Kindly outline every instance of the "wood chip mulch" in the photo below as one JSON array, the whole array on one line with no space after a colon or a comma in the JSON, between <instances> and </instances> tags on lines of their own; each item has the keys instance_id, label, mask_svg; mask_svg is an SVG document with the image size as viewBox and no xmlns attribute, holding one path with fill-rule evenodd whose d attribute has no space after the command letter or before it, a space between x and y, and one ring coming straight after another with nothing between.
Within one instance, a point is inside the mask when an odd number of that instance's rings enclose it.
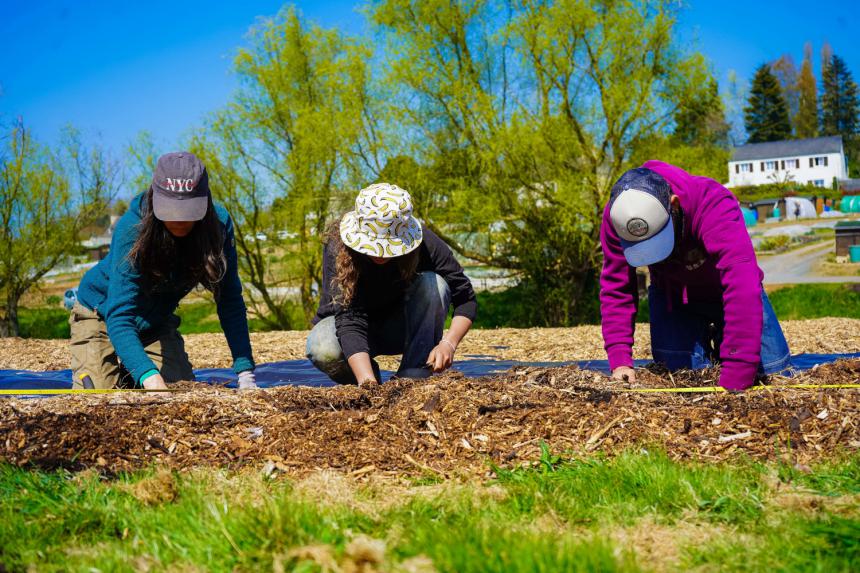
<instances>
[{"instance_id":1,"label":"wood chip mulch","mask_svg":"<svg viewBox=\"0 0 860 573\"><path fill-rule=\"evenodd\" d=\"M455 372L422 381L399 380L373 387L302 388L284 387L242 393L193 383L182 383L187 392L164 395L123 394L0 401L0 459L16 465L79 470L92 467L107 474L158 464L180 469L198 466L237 468L249 466L298 474L326 467L358 475L369 473L456 475L486 473L491 463L507 468L538 459L543 441L556 453L579 454L601 451L610 455L631 447L663 447L672 458L717 461L740 455L798 464L860 452L860 389L795 390L779 387L791 383L857 383L860 379L860 360L824 365L791 379L773 378L769 387L738 394L637 394L618 391L631 386L579 368L519 368L498 376L468 379ZM638 373L636 387L693 386L713 385L718 376L716 369L670 375L643 370Z\"/></svg>"}]
</instances>

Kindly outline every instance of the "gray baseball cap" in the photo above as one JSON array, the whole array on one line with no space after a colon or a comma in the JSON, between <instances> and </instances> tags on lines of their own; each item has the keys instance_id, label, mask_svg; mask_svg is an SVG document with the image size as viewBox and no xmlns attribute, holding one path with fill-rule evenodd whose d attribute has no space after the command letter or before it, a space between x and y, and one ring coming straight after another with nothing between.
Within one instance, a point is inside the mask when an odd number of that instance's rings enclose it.
<instances>
[{"instance_id":1,"label":"gray baseball cap","mask_svg":"<svg viewBox=\"0 0 860 573\"><path fill-rule=\"evenodd\" d=\"M151 186L153 193L153 209L155 217L162 221L197 221L203 219L206 214L211 193L208 184L208 177L204 164L193 154L186 151L167 153L158 159Z\"/></svg>"}]
</instances>

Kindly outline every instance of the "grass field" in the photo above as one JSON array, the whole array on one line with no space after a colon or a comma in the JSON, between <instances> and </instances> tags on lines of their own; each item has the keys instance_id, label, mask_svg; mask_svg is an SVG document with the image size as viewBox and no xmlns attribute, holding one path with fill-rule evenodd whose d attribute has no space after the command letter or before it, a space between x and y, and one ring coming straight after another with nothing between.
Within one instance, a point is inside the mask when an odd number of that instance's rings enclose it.
<instances>
[{"instance_id":1,"label":"grass field","mask_svg":"<svg viewBox=\"0 0 860 573\"><path fill-rule=\"evenodd\" d=\"M844 284L802 284L779 289L769 294L770 299L777 317L781 320L791 320L801 318L844 317L849 318L860 318L860 285Z\"/></svg>"},{"instance_id":2,"label":"grass field","mask_svg":"<svg viewBox=\"0 0 860 573\"><path fill-rule=\"evenodd\" d=\"M486 482L452 480L443 484L434 478L365 481L333 473L316 473L304 479L268 478L258 471L239 473L202 469L180 474L152 470L106 480L93 473L47 473L0 466L0 571L130 571L151 570L480 572L485 571L646 571L702 569L732 571L856 571L860 565L860 460L856 457L804 469L740 460L731 464L677 463L658 451L630 451L612 459L599 457L565 461L545 450L540 462L529 468L495 472Z\"/></svg>"}]
</instances>

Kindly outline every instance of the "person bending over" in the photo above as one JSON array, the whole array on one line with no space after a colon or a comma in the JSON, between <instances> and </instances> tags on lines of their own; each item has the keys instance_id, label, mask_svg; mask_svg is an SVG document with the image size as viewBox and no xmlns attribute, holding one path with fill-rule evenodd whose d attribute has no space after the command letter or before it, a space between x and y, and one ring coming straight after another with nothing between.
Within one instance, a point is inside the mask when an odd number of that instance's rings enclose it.
<instances>
[{"instance_id":1,"label":"person bending over","mask_svg":"<svg viewBox=\"0 0 860 573\"><path fill-rule=\"evenodd\" d=\"M457 346L469 330L476 315L477 303L472 286L447 244L412 216L412 202L409 193L395 185L380 183L363 189L356 199L355 210L347 213L329 231L323 253L323 280L320 304L306 346L307 356L314 365L340 385L382 381L375 356L403 354L397 377L423 378L451 367ZM448 333L443 337L444 324L451 304L454 315Z\"/></svg>"},{"instance_id":2,"label":"person bending over","mask_svg":"<svg viewBox=\"0 0 860 573\"><path fill-rule=\"evenodd\" d=\"M214 294L219 318L230 348L241 388L255 387L254 366L241 284L238 274L233 224L226 210L212 201L207 172L201 161L190 152L175 152L159 157L149 190L132 199L127 212L117 222L108 256L87 272L81 282L70 317L72 367L75 387L113 388L140 385L148 389L165 389L165 382L193 379L194 375L178 328L181 320L174 313L181 299L200 283Z\"/></svg>"},{"instance_id":3,"label":"person bending over","mask_svg":"<svg viewBox=\"0 0 860 573\"><path fill-rule=\"evenodd\" d=\"M603 338L613 377L635 379L632 357L633 334L638 302L636 267L649 266L651 281L648 294L653 359L672 370L702 368L721 361L720 385L729 390L743 390L753 384L758 373L772 374L790 368L790 355L786 340L762 286L763 274L758 265L737 199L715 180L689 174L679 168L660 161L648 161L641 167L627 171L614 185L604 212L600 235L604 257L600 295Z\"/></svg>"}]
</instances>

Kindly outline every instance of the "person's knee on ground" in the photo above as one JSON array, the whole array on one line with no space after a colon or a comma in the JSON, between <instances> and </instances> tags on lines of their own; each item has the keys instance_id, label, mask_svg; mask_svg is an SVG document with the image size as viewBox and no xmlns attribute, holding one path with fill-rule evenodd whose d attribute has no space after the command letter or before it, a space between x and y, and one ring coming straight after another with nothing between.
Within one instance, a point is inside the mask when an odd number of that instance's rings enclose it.
<instances>
[{"instance_id":1,"label":"person's knee on ground","mask_svg":"<svg viewBox=\"0 0 860 573\"><path fill-rule=\"evenodd\" d=\"M339 384L357 384L355 378L342 351L337 335L334 315L326 318L315 325L308 336L306 343L306 357L316 368L326 374L335 382ZM371 361L378 380L381 380L377 362Z\"/></svg>"},{"instance_id":2,"label":"person's knee on ground","mask_svg":"<svg viewBox=\"0 0 860 573\"><path fill-rule=\"evenodd\" d=\"M335 321L335 317L327 317L315 325L309 334L306 343L306 357L319 369L324 371L336 363L344 360L341 347L336 334Z\"/></svg>"}]
</instances>

